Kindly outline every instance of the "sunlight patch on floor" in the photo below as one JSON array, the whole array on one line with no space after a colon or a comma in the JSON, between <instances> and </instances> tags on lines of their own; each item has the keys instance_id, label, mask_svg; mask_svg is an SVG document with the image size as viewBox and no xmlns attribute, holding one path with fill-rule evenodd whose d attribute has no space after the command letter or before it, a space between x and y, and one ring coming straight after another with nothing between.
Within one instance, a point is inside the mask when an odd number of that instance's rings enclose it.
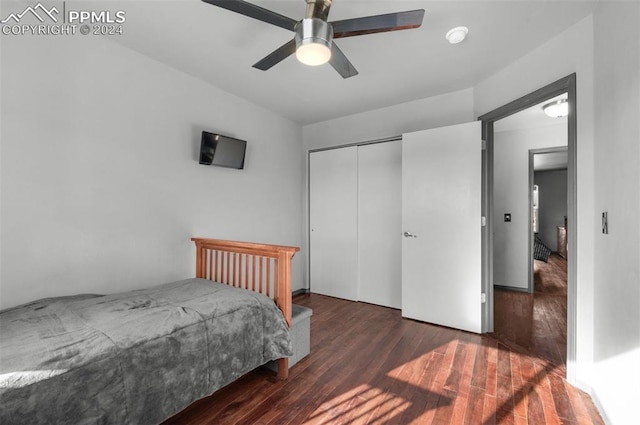
<instances>
[{"instance_id":1,"label":"sunlight patch on floor","mask_svg":"<svg viewBox=\"0 0 640 425\"><path fill-rule=\"evenodd\" d=\"M386 423L402 413L411 405L409 401L399 396L371 386L367 384L363 384L340 395L321 405L308 419L305 423L322 424L329 424L338 421L342 424L378 424Z\"/></svg>"},{"instance_id":2,"label":"sunlight patch on floor","mask_svg":"<svg viewBox=\"0 0 640 425\"><path fill-rule=\"evenodd\" d=\"M425 369L432 360L434 355L437 350L444 352L446 351L446 344L419 356L410 361L406 362L391 370L386 375L390 378L414 385L416 385ZM412 370L416 373L407 373L407 370ZM427 390L429 386L424 386L423 389Z\"/></svg>"}]
</instances>

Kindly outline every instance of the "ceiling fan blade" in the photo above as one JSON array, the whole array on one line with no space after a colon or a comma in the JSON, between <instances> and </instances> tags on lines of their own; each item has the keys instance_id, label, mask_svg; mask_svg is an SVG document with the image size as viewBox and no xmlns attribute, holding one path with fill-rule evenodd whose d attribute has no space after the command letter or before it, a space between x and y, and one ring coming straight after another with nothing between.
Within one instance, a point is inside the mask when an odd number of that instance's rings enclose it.
<instances>
[{"instance_id":1,"label":"ceiling fan blade","mask_svg":"<svg viewBox=\"0 0 640 425\"><path fill-rule=\"evenodd\" d=\"M297 23L298 22L290 18L242 0L201 0L206 3L256 19L288 30L293 31Z\"/></svg>"},{"instance_id":2,"label":"ceiling fan blade","mask_svg":"<svg viewBox=\"0 0 640 425\"><path fill-rule=\"evenodd\" d=\"M334 34L333 38L341 38L368 34L416 28L421 26L425 11L423 9L372 16L337 21L331 22L333 28Z\"/></svg>"},{"instance_id":3,"label":"ceiling fan blade","mask_svg":"<svg viewBox=\"0 0 640 425\"><path fill-rule=\"evenodd\" d=\"M265 71L269 69L283 60L292 54L296 51L296 46L295 39L293 39L268 55L264 58L252 66L255 68Z\"/></svg>"},{"instance_id":4,"label":"ceiling fan blade","mask_svg":"<svg viewBox=\"0 0 640 425\"><path fill-rule=\"evenodd\" d=\"M335 43L332 43L331 50L331 57L329 62L336 71L345 79L359 74L355 68L346 57L343 52L339 49Z\"/></svg>"}]
</instances>

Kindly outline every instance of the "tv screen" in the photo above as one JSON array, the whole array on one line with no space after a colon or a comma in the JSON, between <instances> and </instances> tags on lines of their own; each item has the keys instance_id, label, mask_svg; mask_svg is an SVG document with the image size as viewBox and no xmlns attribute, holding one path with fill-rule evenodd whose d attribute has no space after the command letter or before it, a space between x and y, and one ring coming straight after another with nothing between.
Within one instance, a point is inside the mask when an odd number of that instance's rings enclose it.
<instances>
[{"instance_id":1,"label":"tv screen","mask_svg":"<svg viewBox=\"0 0 640 425\"><path fill-rule=\"evenodd\" d=\"M213 165L231 168L243 169L246 149L246 141L208 132L204 131L202 133L199 164Z\"/></svg>"}]
</instances>

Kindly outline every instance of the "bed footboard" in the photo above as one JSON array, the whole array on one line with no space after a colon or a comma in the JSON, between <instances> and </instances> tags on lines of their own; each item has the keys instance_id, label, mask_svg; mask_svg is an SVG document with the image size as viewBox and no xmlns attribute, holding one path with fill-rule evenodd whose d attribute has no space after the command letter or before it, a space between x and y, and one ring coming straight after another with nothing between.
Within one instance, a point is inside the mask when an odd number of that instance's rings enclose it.
<instances>
[{"instance_id":1,"label":"bed footboard","mask_svg":"<svg viewBox=\"0 0 640 425\"><path fill-rule=\"evenodd\" d=\"M212 239L198 238L192 238L196 245L196 277L203 278L260 293L272 298L283 314L288 326L291 327L292 311L291 263L294 256L300 249L296 247ZM288 358L278 359L278 377L285 380L288 376Z\"/></svg>"}]
</instances>

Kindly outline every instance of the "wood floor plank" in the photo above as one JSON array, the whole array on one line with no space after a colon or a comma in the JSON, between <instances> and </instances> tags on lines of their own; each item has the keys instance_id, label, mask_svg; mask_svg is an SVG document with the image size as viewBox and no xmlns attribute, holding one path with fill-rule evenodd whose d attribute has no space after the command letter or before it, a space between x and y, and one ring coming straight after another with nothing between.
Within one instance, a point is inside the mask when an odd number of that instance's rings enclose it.
<instances>
[{"instance_id":1,"label":"wood floor plank","mask_svg":"<svg viewBox=\"0 0 640 425\"><path fill-rule=\"evenodd\" d=\"M547 377L549 381L551 393L553 397L554 404L559 418L569 421L573 423L577 423L577 419L573 410L573 408L570 402L568 393L566 390L563 380L555 374L548 374Z\"/></svg>"},{"instance_id":2,"label":"wood floor plank","mask_svg":"<svg viewBox=\"0 0 640 425\"><path fill-rule=\"evenodd\" d=\"M511 376L511 363L510 352L506 346L499 344L498 348L497 367L497 371L498 375L507 376Z\"/></svg>"},{"instance_id":3,"label":"wood floor plank","mask_svg":"<svg viewBox=\"0 0 640 425\"><path fill-rule=\"evenodd\" d=\"M560 420L555 407L554 395L551 391L548 375L549 375L548 371L541 365L534 363L539 379L537 386L540 390L540 397L543 407L545 418L547 424L560 424Z\"/></svg>"},{"instance_id":4,"label":"wood floor plank","mask_svg":"<svg viewBox=\"0 0 640 425\"><path fill-rule=\"evenodd\" d=\"M497 395L497 362L489 359L487 363L486 387L485 388L486 393L494 397Z\"/></svg>"},{"instance_id":5,"label":"wood floor plank","mask_svg":"<svg viewBox=\"0 0 640 425\"><path fill-rule=\"evenodd\" d=\"M431 352L428 357L424 368L421 373L415 374L412 381L413 385L406 387L402 394L403 399L409 400L409 406L398 419L398 423L430 424L433 418L433 409L437 404L439 398L439 394L431 391L435 377L440 369L444 356L442 353Z\"/></svg>"},{"instance_id":6,"label":"wood floor plank","mask_svg":"<svg viewBox=\"0 0 640 425\"><path fill-rule=\"evenodd\" d=\"M295 302L312 308L311 327L311 354L292 367L288 381L278 381L273 372L264 368L257 369L210 396L193 404L164 424L269 425L313 425L320 424L343 425L385 424L448 425L468 424L479 425L504 424L526 425L560 424L603 424L589 396L569 385L546 361L510 348L492 338L404 319L398 310L315 295L296 297Z\"/></svg>"},{"instance_id":7,"label":"wood floor plank","mask_svg":"<svg viewBox=\"0 0 640 425\"><path fill-rule=\"evenodd\" d=\"M448 425L452 423L452 417L454 410L455 403L454 402L456 396L455 392L443 389L436 406L434 412L434 416L431 425Z\"/></svg>"},{"instance_id":8,"label":"wood floor plank","mask_svg":"<svg viewBox=\"0 0 640 425\"><path fill-rule=\"evenodd\" d=\"M472 343L466 345L466 353L463 366L461 381L458 392L462 395L468 395L471 390L471 383L473 376L474 366L476 354L478 348L477 344Z\"/></svg>"},{"instance_id":9,"label":"wood floor plank","mask_svg":"<svg viewBox=\"0 0 640 425\"><path fill-rule=\"evenodd\" d=\"M473 371L473 365L478 344L472 343L460 344L458 345L464 347L464 358L459 365L461 369L459 376L460 381L457 390L457 395L454 402L453 411L450 423L453 424L460 424L464 423L465 416L467 412L467 406L474 403L470 397L471 395L471 379Z\"/></svg>"},{"instance_id":10,"label":"wood floor plank","mask_svg":"<svg viewBox=\"0 0 640 425\"><path fill-rule=\"evenodd\" d=\"M482 346L477 349L476 356L474 363L473 374L471 385L478 388L486 389L487 376L488 352L484 346Z\"/></svg>"},{"instance_id":11,"label":"wood floor plank","mask_svg":"<svg viewBox=\"0 0 640 425\"><path fill-rule=\"evenodd\" d=\"M533 384L529 387L528 397L527 414L528 423L532 424L547 424L545 417L542 402L539 396L539 391L537 385Z\"/></svg>"},{"instance_id":12,"label":"wood floor plank","mask_svg":"<svg viewBox=\"0 0 640 425\"><path fill-rule=\"evenodd\" d=\"M496 425L496 406L497 402L495 396L486 393L485 398L483 413L483 422L482 420L483 425Z\"/></svg>"},{"instance_id":13,"label":"wood floor plank","mask_svg":"<svg viewBox=\"0 0 640 425\"><path fill-rule=\"evenodd\" d=\"M496 419L498 423L505 424L514 424L514 397L510 375L498 374L496 405Z\"/></svg>"},{"instance_id":14,"label":"wood floor plank","mask_svg":"<svg viewBox=\"0 0 640 425\"><path fill-rule=\"evenodd\" d=\"M517 425L528 425L528 422L526 417L522 417L516 414L514 418L515 420L514 424Z\"/></svg>"},{"instance_id":15,"label":"wood floor plank","mask_svg":"<svg viewBox=\"0 0 640 425\"><path fill-rule=\"evenodd\" d=\"M461 342L458 343L454 354L451 366L449 369L449 372L444 384L444 388L449 391L456 392L458 391L463 372L464 365L464 361L466 356L466 344Z\"/></svg>"},{"instance_id":16,"label":"wood floor plank","mask_svg":"<svg viewBox=\"0 0 640 425\"><path fill-rule=\"evenodd\" d=\"M483 418L484 400L484 390L471 385L466 409L463 422L461 422L465 425L474 425L478 423L478 418Z\"/></svg>"},{"instance_id":17,"label":"wood floor plank","mask_svg":"<svg viewBox=\"0 0 640 425\"><path fill-rule=\"evenodd\" d=\"M510 356L511 361L512 381L514 396L514 414L518 417L526 419L526 410L527 396L525 391L522 377L522 373L520 365L520 357L512 352Z\"/></svg>"}]
</instances>

